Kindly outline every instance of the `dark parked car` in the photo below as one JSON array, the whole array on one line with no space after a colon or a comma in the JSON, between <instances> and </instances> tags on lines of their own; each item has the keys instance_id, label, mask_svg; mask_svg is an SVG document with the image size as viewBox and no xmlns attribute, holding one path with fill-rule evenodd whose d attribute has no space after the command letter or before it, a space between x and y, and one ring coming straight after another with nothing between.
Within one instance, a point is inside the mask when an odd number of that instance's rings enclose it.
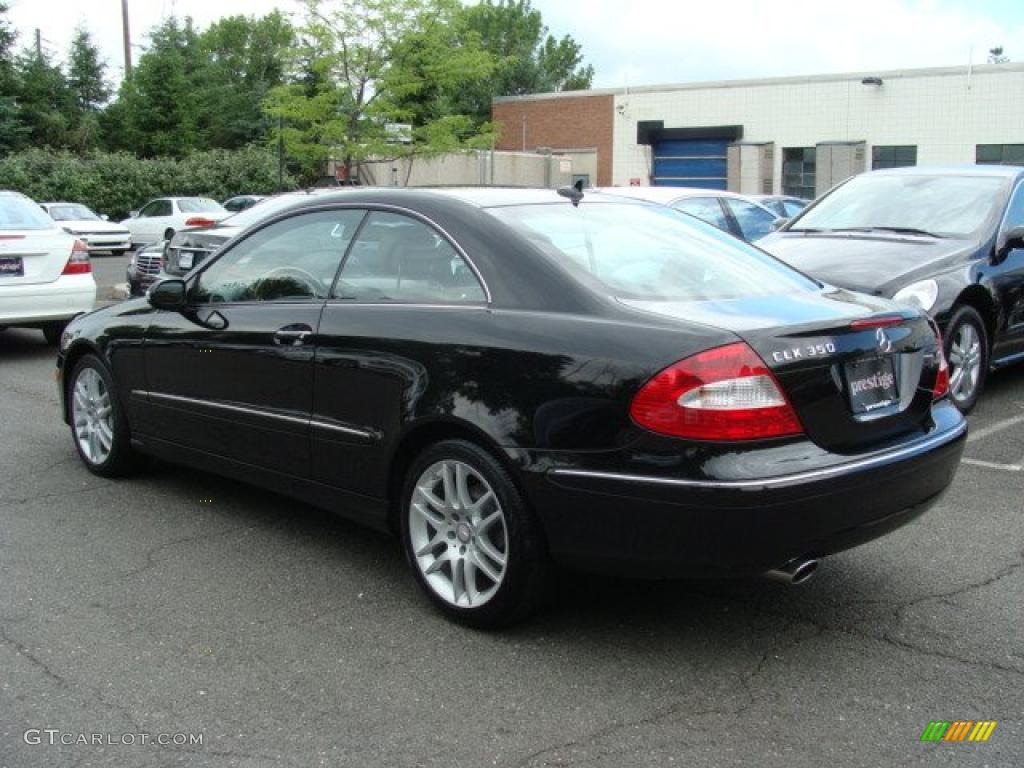
<instances>
[{"instance_id":1,"label":"dark parked car","mask_svg":"<svg viewBox=\"0 0 1024 768\"><path fill-rule=\"evenodd\" d=\"M758 245L806 273L831 284L897 300L930 312L941 330L950 367L951 398L966 413L976 404L989 370L1024 359L1024 168L1007 166L966 166L955 168L903 168L865 173L844 183Z\"/></svg>"},{"instance_id":2,"label":"dark parked car","mask_svg":"<svg viewBox=\"0 0 1024 768\"><path fill-rule=\"evenodd\" d=\"M946 397L946 367L934 329L920 310L821 285L729 235L663 207L596 194L492 189L425 191L388 189L345 192L306 198L242 233L184 279L163 279L142 299L111 306L72 322L63 338L57 362L63 411L82 461L96 475L119 475L144 453L250 481L397 533L419 586L447 615L474 625L496 625L520 618L544 595L549 562L641 576L770 574L793 583L808 577L821 557L882 535L922 514L950 484L966 439L965 419Z\"/></svg>"},{"instance_id":3,"label":"dark parked car","mask_svg":"<svg viewBox=\"0 0 1024 768\"><path fill-rule=\"evenodd\" d=\"M258 203L266 199L266 196L258 195L238 195L227 200L222 203L223 208L233 213L240 212L252 207Z\"/></svg>"}]
</instances>

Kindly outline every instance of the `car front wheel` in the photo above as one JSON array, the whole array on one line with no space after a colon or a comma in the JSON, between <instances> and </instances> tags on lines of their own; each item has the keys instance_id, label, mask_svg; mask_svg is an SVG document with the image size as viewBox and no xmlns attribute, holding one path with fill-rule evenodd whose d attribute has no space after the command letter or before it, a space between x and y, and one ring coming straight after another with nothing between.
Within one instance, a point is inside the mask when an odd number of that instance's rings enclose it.
<instances>
[{"instance_id":1,"label":"car front wheel","mask_svg":"<svg viewBox=\"0 0 1024 768\"><path fill-rule=\"evenodd\" d=\"M77 362L73 370L68 388L72 436L79 455L88 470L100 476L113 477L125 474L137 466L139 458L132 448L126 419L117 397L112 377L100 359L93 355L86 355Z\"/></svg>"},{"instance_id":2,"label":"car front wheel","mask_svg":"<svg viewBox=\"0 0 1024 768\"><path fill-rule=\"evenodd\" d=\"M949 366L950 381L949 385L950 397L963 413L967 413L975 406L984 386L989 363L989 352L986 326L980 315L972 306L961 306L956 310L947 327L945 350Z\"/></svg>"},{"instance_id":3,"label":"car front wheel","mask_svg":"<svg viewBox=\"0 0 1024 768\"><path fill-rule=\"evenodd\" d=\"M446 615L462 623L482 628L503 626L522 619L536 607L543 595L547 566L538 527L508 472L493 456L472 442L456 440L440 442L424 451L411 466L406 478L401 515L402 542L406 557L421 588Z\"/></svg>"}]
</instances>

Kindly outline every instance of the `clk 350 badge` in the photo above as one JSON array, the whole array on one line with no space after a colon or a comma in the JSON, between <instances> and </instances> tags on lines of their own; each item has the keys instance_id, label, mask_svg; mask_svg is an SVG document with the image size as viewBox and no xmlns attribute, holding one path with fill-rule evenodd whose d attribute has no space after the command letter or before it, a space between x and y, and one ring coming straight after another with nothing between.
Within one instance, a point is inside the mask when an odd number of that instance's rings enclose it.
<instances>
[{"instance_id":1,"label":"clk 350 badge","mask_svg":"<svg viewBox=\"0 0 1024 768\"><path fill-rule=\"evenodd\" d=\"M836 348L834 342L826 342L824 343L809 345L802 347L797 347L772 353L773 360L777 363L801 360L807 358L817 358L835 354Z\"/></svg>"}]
</instances>

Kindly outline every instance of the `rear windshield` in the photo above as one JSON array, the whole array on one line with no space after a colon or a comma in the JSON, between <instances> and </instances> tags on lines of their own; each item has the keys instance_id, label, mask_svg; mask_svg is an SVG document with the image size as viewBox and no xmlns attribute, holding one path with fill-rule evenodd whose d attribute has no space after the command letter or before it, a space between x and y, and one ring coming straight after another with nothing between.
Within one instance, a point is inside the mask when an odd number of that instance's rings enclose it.
<instances>
[{"instance_id":1,"label":"rear windshield","mask_svg":"<svg viewBox=\"0 0 1024 768\"><path fill-rule=\"evenodd\" d=\"M618 298L640 300L695 301L769 295L818 289L819 285L759 250L707 224L666 207L642 204L582 203L577 209L566 203L491 208L487 211L520 233L550 257L584 281Z\"/></svg>"},{"instance_id":2,"label":"rear windshield","mask_svg":"<svg viewBox=\"0 0 1024 768\"><path fill-rule=\"evenodd\" d=\"M179 200L178 203L180 210L185 213L218 212L224 212L225 209L216 201L208 199L192 198Z\"/></svg>"},{"instance_id":3,"label":"rear windshield","mask_svg":"<svg viewBox=\"0 0 1024 768\"><path fill-rule=\"evenodd\" d=\"M56 226L53 220L37 205L26 198L11 196L0 196L0 230L43 230L54 229Z\"/></svg>"},{"instance_id":4,"label":"rear windshield","mask_svg":"<svg viewBox=\"0 0 1024 768\"><path fill-rule=\"evenodd\" d=\"M68 205L58 205L50 206L49 211L49 215L56 221L93 220L99 220L98 216L86 206L78 204L70 204Z\"/></svg>"}]
</instances>

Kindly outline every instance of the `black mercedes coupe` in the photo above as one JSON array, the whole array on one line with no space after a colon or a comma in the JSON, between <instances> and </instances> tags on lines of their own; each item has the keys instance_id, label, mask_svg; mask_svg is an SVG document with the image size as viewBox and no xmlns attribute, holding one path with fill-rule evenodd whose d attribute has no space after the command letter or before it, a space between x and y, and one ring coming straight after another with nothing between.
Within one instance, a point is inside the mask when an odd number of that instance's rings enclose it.
<instances>
[{"instance_id":1,"label":"black mercedes coupe","mask_svg":"<svg viewBox=\"0 0 1024 768\"><path fill-rule=\"evenodd\" d=\"M61 340L57 371L64 418L85 466L103 477L126 473L146 454L249 481L398 534L413 574L427 596L449 616L474 626L496 626L520 619L543 597L552 565L608 570L639 577L769 575L793 583L807 578L824 556L883 535L924 512L950 484L963 449L967 425L947 395L948 373L935 328L921 311L890 301L826 287L711 226L664 207L568 190L353 190L301 200L244 230L184 277L161 280L142 298L110 306L73 321Z\"/></svg>"},{"instance_id":2,"label":"black mercedes coupe","mask_svg":"<svg viewBox=\"0 0 1024 768\"><path fill-rule=\"evenodd\" d=\"M1024 361L1024 168L1009 166L963 166L950 168L911 167L871 172L850 179L823 197L780 230L758 241L757 245L819 280L849 289L891 298L928 311L940 327L950 368L950 398L966 413L978 402L988 370Z\"/></svg>"}]
</instances>

